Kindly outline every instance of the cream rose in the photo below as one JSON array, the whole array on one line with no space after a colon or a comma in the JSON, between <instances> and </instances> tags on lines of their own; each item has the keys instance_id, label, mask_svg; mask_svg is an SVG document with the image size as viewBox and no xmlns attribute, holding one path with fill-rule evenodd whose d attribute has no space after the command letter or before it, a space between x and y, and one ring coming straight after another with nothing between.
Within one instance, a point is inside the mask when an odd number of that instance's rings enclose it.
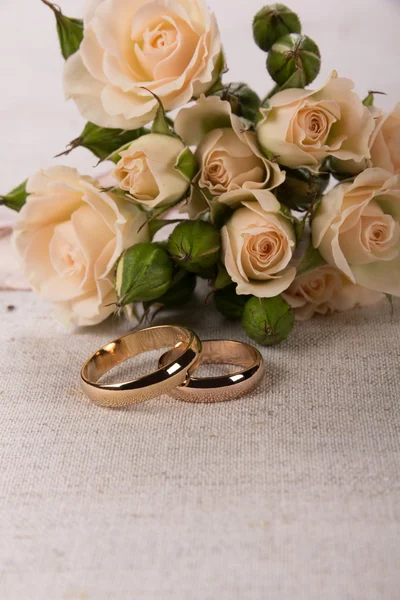
<instances>
[{"instance_id":1,"label":"cream rose","mask_svg":"<svg viewBox=\"0 0 400 600\"><path fill-rule=\"evenodd\" d=\"M329 266L322 266L308 273L298 276L283 294L284 298L294 310L296 320L305 320L317 313L323 315L352 309L356 307L364 307L374 305L384 297L381 293L366 289L352 283L336 268Z\"/></svg>"},{"instance_id":2,"label":"cream rose","mask_svg":"<svg viewBox=\"0 0 400 600\"><path fill-rule=\"evenodd\" d=\"M363 105L360 99L352 90L354 86L353 81L338 76L335 70L326 84L319 90L288 89L278 93L269 100L268 107L261 110L263 118L256 129L261 148L277 157L279 163L291 168L307 167L316 168L321 160L330 155L340 159L360 161L370 157L368 141L374 128L374 119L367 107Z\"/></svg>"},{"instance_id":3,"label":"cream rose","mask_svg":"<svg viewBox=\"0 0 400 600\"><path fill-rule=\"evenodd\" d=\"M219 30L214 16L210 14L203 0L88 0L84 23L84 36L79 50L66 61L64 76L64 86L66 97L74 99L84 119L103 127L130 130L135 129L152 120L155 116L158 104L151 92L155 93L161 100L166 110L178 108L209 89L217 79L222 68L222 54Z\"/></svg>"},{"instance_id":4,"label":"cream rose","mask_svg":"<svg viewBox=\"0 0 400 600\"><path fill-rule=\"evenodd\" d=\"M400 176L378 168L370 168L357 176L353 182L340 184L323 197L321 204L312 222L312 230L313 246L318 249L325 260L343 272L351 281L369 289L400 296Z\"/></svg>"},{"instance_id":5,"label":"cream rose","mask_svg":"<svg viewBox=\"0 0 400 600\"><path fill-rule=\"evenodd\" d=\"M193 106L181 109L175 121L175 130L189 146L199 145L195 155L201 169L196 180L198 191L194 190L186 209L192 219L209 209L213 199L234 209L244 200L257 200L262 206L264 198L268 207L270 195L268 191L283 183L285 176L276 163L268 160L259 149L255 133L247 130L246 124L237 116L233 114L230 103L215 96L206 97L202 96Z\"/></svg>"},{"instance_id":6,"label":"cream rose","mask_svg":"<svg viewBox=\"0 0 400 600\"><path fill-rule=\"evenodd\" d=\"M167 206L177 202L183 197L189 188L190 182L176 166L177 162L185 147L181 140L175 137L151 133L143 136L134 141L128 148L120 153L121 158L113 172L121 189L128 192L138 202L149 208Z\"/></svg>"},{"instance_id":7,"label":"cream rose","mask_svg":"<svg viewBox=\"0 0 400 600\"><path fill-rule=\"evenodd\" d=\"M280 213L280 205L271 192L269 192L269 207L265 199L263 208L256 201L248 202L243 202L243 207L236 210L221 231L222 249L222 257L226 268L231 278L237 285L237 294L251 294L258 297L273 297L279 294L289 287L295 277L296 269L289 265L292 258L296 242L295 235L291 221Z\"/></svg>"},{"instance_id":8,"label":"cream rose","mask_svg":"<svg viewBox=\"0 0 400 600\"><path fill-rule=\"evenodd\" d=\"M379 118L377 124L376 129L373 135L371 150L371 165L374 167L379 167L387 170L395 174L400 174L400 101L395 107L392 112Z\"/></svg>"},{"instance_id":9,"label":"cream rose","mask_svg":"<svg viewBox=\"0 0 400 600\"><path fill-rule=\"evenodd\" d=\"M65 324L92 325L100 322L113 312L113 307L109 305L117 300L113 287L114 265L124 249L140 241L149 241L145 215L135 204L121 203L111 194L102 192L94 180L80 175L75 169L64 167L51 167L30 177L27 184L28 198L18 216L14 232L14 243L23 272L36 292L53 303L58 316Z\"/></svg>"}]
</instances>

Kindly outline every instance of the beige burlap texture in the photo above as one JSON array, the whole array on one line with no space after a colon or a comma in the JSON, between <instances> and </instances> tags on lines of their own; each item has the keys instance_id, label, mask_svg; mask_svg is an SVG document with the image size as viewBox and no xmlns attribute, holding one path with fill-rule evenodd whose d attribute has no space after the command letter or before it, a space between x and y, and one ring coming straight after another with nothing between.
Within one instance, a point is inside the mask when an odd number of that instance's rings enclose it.
<instances>
[{"instance_id":1,"label":"beige burlap texture","mask_svg":"<svg viewBox=\"0 0 400 600\"><path fill-rule=\"evenodd\" d=\"M47 306L30 293L1 293L0 298L1 340L0 431L0 599L46 599L275 600L398 600L400 585L400 424L399 413L400 303L382 303L376 308L311 320L299 326L289 340L279 346L262 350L266 365L265 382L253 395L226 404L194 405L163 397L126 410L113 411L92 406L79 390L79 369L93 350L124 330L111 322L99 327L68 334L54 319ZM206 315L200 305L157 319L157 323L178 321L195 329L204 338L246 338L238 325L226 322L210 308ZM139 372L148 363L138 361Z\"/></svg>"}]
</instances>

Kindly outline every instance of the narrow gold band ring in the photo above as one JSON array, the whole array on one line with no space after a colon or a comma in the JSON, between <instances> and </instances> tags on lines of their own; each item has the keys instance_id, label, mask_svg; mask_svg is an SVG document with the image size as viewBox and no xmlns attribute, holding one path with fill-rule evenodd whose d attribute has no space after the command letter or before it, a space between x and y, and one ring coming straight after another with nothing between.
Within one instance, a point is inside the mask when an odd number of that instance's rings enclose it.
<instances>
[{"instance_id":1,"label":"narrow gold band ring","mask_svg":"<svg viewBox=\"0 0 400 600\"><path fill-rule=\"evenodd\" d=\"M228 401L250 392L260 384L264 375L264 362L262 356L258 350L252 346L241 342L226 340L210 340L202 342L202 353L196 368L201 364L207 364L214 363L236 365L244 368L232 374L215 377L199 378L190 373L184 384L172 390L168 393L173 397L190 402L210 403ZM174 359L177 350L173 349L160 356L159 367L161 368Z\"/></svg>"},{"instance_id":2,"label":"narrow gold band ring","mask_svg":"<svg viewBox=\"0 0 400 600\"><path fill-rule=\"evenodd\" d=\"M164 394L169 394L172 390L186 381L191 369L195 367L199 359L202 347L200 340L195 333L186 328L178 326L157 326L130 333L107 344L90 357L83 367L81 373L81 384L83 392L97 405L108 407L124 407L151 399ZM98 384L98 380L108 371L117 365L126 360L147 351L165 348L173 346L173 355L170 361L166 361L157 371L139 378L121 383L109 384Z\"/></svg>"}]
</instances>

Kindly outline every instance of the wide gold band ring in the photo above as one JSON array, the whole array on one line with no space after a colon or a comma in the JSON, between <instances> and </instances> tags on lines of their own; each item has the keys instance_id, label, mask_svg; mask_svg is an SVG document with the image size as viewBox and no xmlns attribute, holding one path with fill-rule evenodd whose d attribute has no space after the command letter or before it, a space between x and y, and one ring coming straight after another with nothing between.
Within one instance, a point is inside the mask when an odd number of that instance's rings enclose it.
<instances>
[{"instance_id":1,"label":"wide gold band ring","mask_svg":"<svg viewBox=\"0 0 400 600\"><path fill-rule=\"evenodd\" d=\"M167 325L148 328L125 335L99 349L84 365L81 372L81 383L83 392L96 404L107 407L124 407L151 399L165 394L169 394L172 390L186 381L191 369L195 367L199 359L202 347L200 340L195 333L184 327ZM105 384L96 383L109 370L126 360L147 351L166 348L173 347L173 354L170 361L166 361L158 370L142 377L121 383Z\"/></svg>"},{"instance_id":2,"label":"wide gold band ring","mask_svg":"<svg viewBox=\"0 0 400 600\"><path fill-rule=\"evenodd\" d=\"M202 342L202 351L200 359L197 365L215 363L241 366L243 369L232 374L215 377L208 377L200 378L190 374L185 384L171 390L169 394L184 401L208 403L228 401L248 393L255 389L260 383L264 375L264 362L262 356L258 350L252 346L241 342L225 340L210 340ZM177 351L173 349L160 356L159 363L160 368L174 360Z\"/></svg>"}]
</instances>

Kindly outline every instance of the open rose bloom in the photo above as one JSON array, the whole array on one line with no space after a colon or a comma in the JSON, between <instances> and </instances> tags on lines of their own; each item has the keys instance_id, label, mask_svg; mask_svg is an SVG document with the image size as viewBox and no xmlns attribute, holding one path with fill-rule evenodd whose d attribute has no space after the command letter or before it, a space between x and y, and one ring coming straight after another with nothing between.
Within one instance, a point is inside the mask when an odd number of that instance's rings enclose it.
<instances>
[{"instance_id":1,"label":"open rose bloom","mask_svg":"<svg viewBox=\"0 0 400 600\"><path fill-rule=\"evenodd\" d=\"M233 281L237 284L237 294L250 294L263 298L277 296L288 287L295 277L296 269L290 264L296 244L295 234L292 224L288 218L280 214L280 205L270 192L269 199L269 204L265 200L263 208L256 202L243 202L243 206L235 212L231 218L222 229L223 260L226 268Z\"/></svg>"},{"instance_id":2,"label":"open rose bloom","mask_svg":"<svg viewBox=\"0 0 400 600\"><path fill-rule=\"evenodd\" d=\"M150 122L155 116L158 104L151 91L160 98L166 110L176 109L209 89L218 78L223 62L219 30L214 16L210 14L203 0L88 0L84 20L85 24L84 37L79 50L68 59L65 66L64 83L66 96L74 99L83 117L97 125L110 128L135 129Z\"/></svg>"},{"instance_id":3,"label":"open rose bloom","mask_svg":"<svg viewBox=\"0 0 400 600\"><path fill-rule=\"evenodd\" d=\"M294 310L296 319L305 320L316 314L325 315L339 311L346 311L358 307L367 307L375 304L382 299L383 295L354 284L336 268L327 265L315 269L308 273L298 276L283 294L284 298Z\"/></svg>"},{"instance_id":4,"label":"open rose bloom","mask_svg":"<svg viewBox=\"0 0 400 600\"><path fill-rule=\"evenodd\" d=\"M237 115L233 114L230 103L214 96L207 97L203 96L192 106L181 110L175 121L175 130L189 146L197 146L196 156L199 167L196 185L185 209L192 219L210 209L214 201L235 208L243 201L256 199L262 206L264 197L268 206L269 196L268 190L275 188L283 182L285 176L277 164L268 160L259 148L255 133L248 130L248 126Z\"/></svg>"},{"instance_id":5,"label":"open rose bloom","mask_svg":"<svg viewBox=\"0 0 400 600\"><path fill-rule=\"evenodd\" d=\"M339 185L325 196L312 223L312 232L313 244L329 264L336 267L354 283L375 291L400 296L400 175L394 175L382 169L372 168L365 171L352 182Z\"/></svg>"},{"instance_id":6,"label":"open rose bloom","mask_svg":"<svg viewBox=\"0 0 400 600\"><path fill-rule=\"evenodd\" d=\"M65 167L53 167L37 173L30 178L27 185L28 198L20 213L14 232L14 242L22 269L34 290L52 303L61 320L67 324L90 325L100 322L113 312L116 296L113 285L114 265L123 250L136 242L147 240L146 216L133 204L120 204L117 198L100 190L95 181L79 175L76 170Z\"/></svg>"},{"instance_id":7,"label":"open rose bloom","mask_svg":"<svg viewBox=\"0 0 400 600\"><path fill-rule=\"evenodd\" d=\"M129 193L133 200L151 209L157 207L168 206L177 202L184 196L191 183L174 167L179 157L185 148L184 144L177 138L169 136L156 134L147 134L136 140L125 150L120 153L120 160L112 173L118 181L121 189Z\"/></svg>"},{"instance_id":8,"label":"open rose bloom","mask_svg":"<svg viewBox=\"0 0 400 600\"><path fill-rule=\"evenodd\" d=\"M268 102L267 108L262 109L263 118L257 128L258 139L262 147L275 156L280 164L293 168L305 167L316 168L322 159L331 156L341 159L359 161L370 156L368 142L374 127L374 118L353 90L354 85L352 81L338 76L334 71L327 83L318 90L287 89L274 95Z\"/></svg>"},{"instance_id":9,"label":"open rose bloom","mask_svg":"<svg viewBox=\"0 0 400 600\"><path fill-rule=\"evenodd\" d=\"M373 305L385 295L400 296L400 102L388 113L378 106L377 92L358 94L353 81L333 71L321 86L312 86L322 64L318 45L301 31L299 17L280 3L260 10L253 22L254 41L268 56L265 62L272 81L260 76L260 95L242 80L230 82L217 21L203 0L87 0L82 22L64 16L54 4L61 48L65 60L64 79L65 96L72 99L88 123L69 145L67 153L80 145L108 164L108 180L87 178L70 168L54 167L39 172L1 198L0 202L19 212L13 237L22 271L34 290L52 302L62 321L80 326L99 323L112 313L148 316L154 310L177 308L190 301L199 278L208 283L215 306L226 317L239 319L249 337L266 346L285 339L296 320Z\"/></svg>"}]
</instances>

